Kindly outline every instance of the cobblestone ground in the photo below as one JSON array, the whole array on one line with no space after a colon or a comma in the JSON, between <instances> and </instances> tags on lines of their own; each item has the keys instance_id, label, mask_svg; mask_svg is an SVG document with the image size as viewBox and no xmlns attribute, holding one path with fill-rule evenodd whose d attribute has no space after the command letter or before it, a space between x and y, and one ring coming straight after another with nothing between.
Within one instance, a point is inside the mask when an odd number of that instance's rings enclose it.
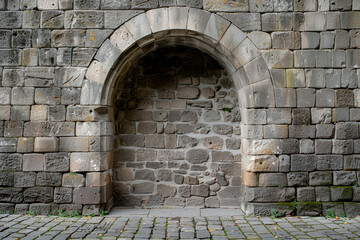
<instances>
[{"instance_id":1,"label":"cobblestone ground","mask_svg":"<svg viewBox=\"0 0 360 240\"><path fill-rule=\"evenodd\" d=\"M225 239L360 239L360 218L340 218L308 217L291 217L281 218L236 216L232 217L206 217L184 218L142 217L74 217L70 218L60 217L47 217L23 215L12 215L2 214L0 217L0 239L54 239L58 240L63 239L106 239L110 240L114 239L212 239L216 240Z\"/></svg>"}]
</instances>

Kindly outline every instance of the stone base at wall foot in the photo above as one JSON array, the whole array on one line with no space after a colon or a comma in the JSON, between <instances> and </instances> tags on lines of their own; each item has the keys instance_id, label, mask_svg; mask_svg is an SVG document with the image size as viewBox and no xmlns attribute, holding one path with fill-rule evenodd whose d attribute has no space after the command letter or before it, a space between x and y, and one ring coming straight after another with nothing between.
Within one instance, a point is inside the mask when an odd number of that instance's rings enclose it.
<instances>
[{"instance_id":1,"label":"stone base at wall foot","mask_svg":"<svg viewBox=\"0 0 360 240\"><path fill-rule=\"evenodd\" d=\"M280 202L278 203L243 203L243 211L244 211L246 215L263 216L283 216L294 215L296 214L296 210L294 206L290 203L284 202Z\"/></svg>"}]
</instances>

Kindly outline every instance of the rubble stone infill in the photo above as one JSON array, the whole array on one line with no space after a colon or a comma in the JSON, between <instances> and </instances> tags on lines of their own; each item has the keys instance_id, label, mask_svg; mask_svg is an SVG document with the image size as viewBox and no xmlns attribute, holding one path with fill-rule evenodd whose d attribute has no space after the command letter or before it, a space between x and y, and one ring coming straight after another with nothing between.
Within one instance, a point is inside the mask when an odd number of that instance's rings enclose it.
<instances>
[{"instance_id":1,"label":"rubble stone infill","mask_svg":"<svg viewBox=\"0 0 360 240\"><path fill-rule=\"evenodd\" d=\"M178 217L173 218L159 217L69 217L17 215L0 214L0 239L53 239L57 240L64 239L104 239L108 240L125 239L212 239L216 240L225 239L341 239L360 239L360 217L354 218L346 218L306 217L287 217L283 218L238 216L226 217L186 217L182 218Z\"/></svg>"}]
</instances>

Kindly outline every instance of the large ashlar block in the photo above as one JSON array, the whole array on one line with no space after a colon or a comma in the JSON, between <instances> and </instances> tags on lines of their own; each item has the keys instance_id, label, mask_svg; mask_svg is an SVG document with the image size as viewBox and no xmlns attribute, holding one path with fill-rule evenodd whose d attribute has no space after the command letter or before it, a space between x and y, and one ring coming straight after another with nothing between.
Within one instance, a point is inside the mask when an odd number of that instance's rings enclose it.
<instances>
[{"instance_id":1,"label":"large ashlar block","mask_svg":"<svg viewBox=\"0 0 360 240\"><path fill-rule=\"evenodd\" d=\"M292 68L293 66L293 54L291 51L287 50L270 50L268 51L262 51L261 54L265 61L269 69L278 68Z\"/></svg>"},{"instance_id":2,"label":"large ashlar block","mask_svg":"<svg viewBox=\"0 0 360 240\"><path fill-rule=\"evenodd\" d=\"M59 149L60 151L69 152L87 152L89 149L89 138L87 137L62 137L60 138Z\"/></svg>"},{"instance_id":3,"label":"large ashlar block","mask_svg":"<svg viewBox=\"0 0 360 240\"><path fill-rule=\"evenodd\" d=\"M110 40L106 40L102 45L95 56L95 59L102 63L105 66L109 68L112 68L114 64L117 60L119 57L121 53L121 50L115 46L114 46ZM89 79L90 76L88 75L85 76Z\"/></svg>"},{"instance_id":4,"label":"large ashlar block","mask_svg":"<svg viewBox=\"0 0 360 240\"><path fill-rule=\"evenodd\" d=\"M238 27L233 24L231 24L221 39L219 43L219 44L221 47L221 49L226 49L225 54L229 54L227 56L231 53L238 47L241 42L245 40L246 36L247 35L238 28Z\"/></svg>"},{"instance_id":5,"label":"large ashlar block","mask_svg":"<svg viewBox=\"0 0 360 240\"><path fill-rule=\"evenodd\" d=\"M122 51L124 51L130 47L134 44L135 44L135 40L125 25L122 26L114 32L110 38L110 41Z\"/></svg>"},{"instance_id":6,"label":"large ashlar block","mask_svg":"<svg viewBox=\"0 0 360 240\"><path fill-rule=\"evenodd\" d=\"M326 30L326 17L325 13L319 12L308 12L304 14L305 18L305 22L304 29L306 31L321 31Z\"/></svg>"},{"instance_id":7,"label":"large ashlar block","mask_svg":"<svg viewBox=\"0 0 360 240\"><path fill-rule=\"evenodd\" d=\"M240 99L240 103L241 103L243 107L251 108L256 107L275 107L274 90L270 79L266 79L264 80L247 86L239 90L238 95Z\"/></svg>"},{"instance_id":8,"label":"large ashlar block","mask_svg":"<svg viewBox=\"0 0 360 240\"><path fill-rule=\"evenodd\" d=\"M83 47L85 46L86 36L86 30L55 30L51 32L51 39L52 47Z\"/></svg>"},{"instance_id":9,"label":"large ashlar block","mask_svg":"<svg viewBox=\"0 0 360 240\"><path fill-rule=\"evenodd\" d=\"M188 22L189 8L179 7L170 7L169 10L169 28L173 30L174 29L186 29L187 23Z\"/></svg>"},{"instance_id":10,"label":"large ashlar block","mask_svg":"<svg viewBox=\"0 0 360 240\"><path fill-rule=\"evenodd\" d=\"M111 183L111 170L108 170L104 172L97 172L87 173L86 176L86 187L100 187L105 186Z\"/></svg>"},{"instance_id":11,"label":"large ashlar block","mask_svg":"<svg viewBox=\"0 0 360 240\"><path fill-rule=\"evenodd\" d=\"M278 172L279 168L279 161L277 157L273 155L262 155L258 156L247 156L243 158L244 162L244 170L248 171L249 172Z\"/></svg>"},{"instance_id":12,"label":"large ashlar block","mask_svg":"<svg viewBox=\"0 0 360 240\"><path fill-rule=\"evenodd\" d=\"M43 171L44 169L44 155L42 154L25 154L23 157L22 166L22 170L25 171Z\"/></svg>"},{"instance_id":13,"label":"large ashlar block","mask_svg":"<svg viewBox=\"0 0 360 240\"><path fill-rule=\"evenodd\" d=\"M191 8L190 7L189 14L187 25L187 29L190 30L200 33L202 33L204 32L208 22L211 15L211 14L205 11L197 9Z\"/></svg>"},{"instance_id":14,"label":"large ashlar block","mask_svg":"<svg viewBox=\"0 0 360 240\"><path fill-rule=\"evenodd\" d=\"M266 188L247 188L246 191L246 200L252 202L276 202L280 201L283 202L287 202L292 201L295 197L295 188L283 188L273 187L270 187Z\"/></svg>"},{"instance_id":15,"label":"large ashlar block","mask_svg":"<svg viewBox=\"0 0 360 240\"><path fill-rule=\"evenodd\" d=\"M84 80L84 83L82 88L81 93L80 103L84 105L96 105L100 104L101 98L101 92L103 88L103 84L88 80Z\"/></svg>"},{"instance_id":16,"label":"large ashlar block","mask_svg":"<svg viewBox=\"0 0 360 240\"><path fill-rule=\"evenodd\" d=\"M142 38L151 34L151 29L150 25L146 16L146 14L141 14L137 16L125 23L126 28L128 29L135 41L142 39Z\"/></svg>"},{"instance_id":17,"label":"large ashlar block","mask_svg":"<svg viewBox=\"0 0 360 240\"><path fill-rule=\"evenodd\" d=\"M360 20L359 22L360 16L360 12L358 11L351 11L347 12L342 12L341 15L341 28L344 29L355 29L360 28Z\"/></svg>"},{"instance_id":18,"label":"large ashlar block","mask_svg":"<svg viewBox=\"0 0 360 240\"><path fill-rule=\"evenodd\" d=\"M266 154L281 154L282 152L282 145L281 140L269 139L255 140L243 139L242 142L242 148L245 154L263 155Z\"/></svg>"},{"instance_id":19,"label":"large ashlar block","mask_svg":"<svg viewBox=\"0 0 360 240\"><path fill-rule=\"evenodd\" d=\"M230 22L223 18L215 14L212 14L210 17L207 25L204 32L205 35L210 38L217 43L222 37L228 28L230 24Z\"/></svg>"},{"instance_id":20,"label":"large ashlar block","mask_svg":"<svg viewBox=\"0 0 360 240\"><path fill-rule=\"evenodd\" d=\"M224 12L244 12L248 11L249 8L248 1L244 0L231 1L215 0L204 0L203 2L203 6L205 10L210 11L219 12L217 11Z\"/></svg>"},{"instance_id":21,"label":"large ashlar block","mask_svg":"<svg viewBox=\"0 0 360 240\"><path fill-rule=\"evenodd\" d=\"M59 150L59 139L56 137L36 137L34 143L34 152L55 152Z\"/></svg>"},{"instance_id":22,"label":"large ashlar block","mask_svg":"<svg viewBox=\"0 0 360 240\"><path fill-rule=\"evenodd\" d=\"M248 34L249 39L253 42L258 49L267 49L271 48L271 39L270 34L269 34L265 32L258 31L254 31Z\"/></svg>"},{"instance_id":23,"label":"large ashlar block","mask_svg":"<svg viewBox=\"0 0 360 240\"><path fill-rule=\"evenodd\" d=\"M90 66L85 75L87 79L98 83L104 83L108 74L110 70L110 67L106 66L102 63L97 61L93 61Z\"/></svg>"},{"instance_id":24,"label":"large ashlar block","mask_svg":"<svg viewBox=\"0 0 360 240\"><path fill-rule=\"evenodd\" d=\"M248 63L258 57L260 54L258 50L254 44L247 38L243 41L234 49L233 54L242 66Z\"/></svg>"},{"instance_id":25,"label":"large ashlar block","mask_svg":"<svg viewBox=\"0 0 360 240\"><path fill-rule=\"evenodd\" d=\"M356 49L346 50L346 66L352 68L360 68L360 50Z\"/></svg>"},{"instance_id":26,"label":"large ashlar block","mask_svg":"<svg viewBox=\"0 0 360 240\"><path fill-rule=\"evenodd\" d=\"M77 172L93 172L104 171L108 170L111 166L111 152L90 152L86 153L71 153L70 158L70 171Z\"/></svg>"},{"instance_id":27,"label":"large ashlar block","mask_svg":"<svg viewBox=\"0 0 360 240\"><path fill-rule=\"evenodd\" d=\"M270 74L267 66L263 58L261 56L257 58L248 63L244 66L245 71L250 81L250 83L254 83L259 82L266 79L270 78Z\"/></svg>"},{"instance_id":28,"label":"large ashlar block","mask_svg":"<svg viewBox=\"0 0 360 240\"><path fill-rule=\"evenodd\" d=\"M169 9L167 8L162 8L160 9L154 9L147 12L146 13L147 18L149 22L151 29L153 33L156 33L164 31L169 30Z\"/></svg>"}]
</instances>

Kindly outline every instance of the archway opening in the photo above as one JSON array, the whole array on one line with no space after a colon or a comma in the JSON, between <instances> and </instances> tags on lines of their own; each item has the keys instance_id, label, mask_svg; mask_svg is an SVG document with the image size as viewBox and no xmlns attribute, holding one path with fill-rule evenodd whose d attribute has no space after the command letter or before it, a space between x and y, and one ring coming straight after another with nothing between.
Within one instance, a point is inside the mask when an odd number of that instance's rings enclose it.
<instances>
[{"instance_id":1,"label":"archway opening","mask_svg":"<svg viewBox=\"0 0 360 240\"><path fill-rule=\"evenodd\" d=\"M154 48L145 55L133 62L127 69L126 73L119 74L113 92L112 104L114 113L115 136L113 178L113 197L115 206L128 207L149 207L164 206L187 207L240 207L241 180L240 121L240 114L236 88L224 68L215 60L207 54L194 48L179 46Z\"/></svg>"}]
</instances>

